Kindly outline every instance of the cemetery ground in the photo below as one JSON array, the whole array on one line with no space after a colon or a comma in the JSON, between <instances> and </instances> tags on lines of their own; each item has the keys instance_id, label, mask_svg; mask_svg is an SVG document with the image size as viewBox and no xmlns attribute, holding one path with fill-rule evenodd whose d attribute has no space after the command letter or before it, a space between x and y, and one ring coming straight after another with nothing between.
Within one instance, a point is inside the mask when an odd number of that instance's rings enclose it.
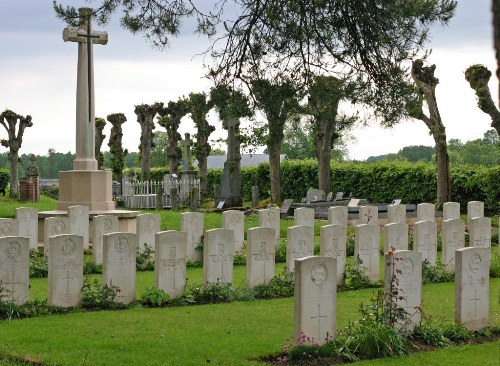
<instances>
[{"instance_id":1,"label":"cemetery ground","mask_svg":"<svg viewBox=\"0 0 500 366\"><path fill-rule=\"evenodd\" d=\"M228 303L192 306L152 308L135 305L123 310L97 311L79 311L68 314L0 321L0 365L209 365L262 365L260 358L279 353L281 348L293 334L294 318L293 297L268 300L238 301ZM498 365L500 357L500 345L499 340L480 344L453 346L427 352L417 352L403 357L378 359L358 362L354 365L491 365ZM454 282L425 284L423 288L423 301L424 313L436 323L453 322L454 308ZM337 318L339 331L351 322L360 318L359 310L360 304L368 304L379 289L363 289L339 292L337 299ZM500 326L500 278L490 279L490 325ZM47 278L30 278L30 299L47 299ZM137 299L141 297L147 286L154 286L154 271L137 272ZM179 212L161 211L162 220L161 230L180 229ZM15 208L22 205L0 196L0 217L15 217ZM188 284L203 284L203 268L196 267L187 269ZM234 287L243 288L246 269L244 265L234 265ZM205 213L205 229L221 227L221 215L217 213ZM40 210L54 209L55 201L43 197L41 203L34 205ZM245 230L258 225L258 218L254 216L245 216ZM286 237L286 228L293 225L293 220L283 219L281 223L281 238ZM319 240L319 227L327 222L315 221L315 242L317 248ZM276 274L282 273L285 263L276 263ZM100 280L100 274L91 276Z\"/></svg>"}]
</instances>

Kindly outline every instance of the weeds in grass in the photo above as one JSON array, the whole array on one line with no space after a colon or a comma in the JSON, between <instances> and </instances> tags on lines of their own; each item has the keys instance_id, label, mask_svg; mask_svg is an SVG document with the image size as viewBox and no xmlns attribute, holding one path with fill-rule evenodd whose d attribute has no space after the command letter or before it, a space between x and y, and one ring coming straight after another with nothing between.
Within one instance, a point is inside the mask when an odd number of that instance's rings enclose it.
<instances>
[{"instance_id":1,"label":"weeds in grass","mask_svg":"<svg viewBox=\"0 0 500 366\"><path fill-rule=\"evenodd\" d=\"M489 277L492 278L499 278L500 276L500 256L499 254L495 252L491 252L491 259L489 273Z\"/></svg>"},{"instance_id":2,"label":"weeds in grass","mask_svg":"<svg viewBox=\"0 0 500 366\"><path fill-rule=\"evenodd\" d=\"M159 307L167 305L171 297L162 289L155 287L151 286L147 286L144 293L141 297L141 301L144 305L152 307Z\"/></svg>"},{"instance_id":3,"label":"weeds in grass","mask_svg":"<svg viewBox=\"0 0 500 366\"><path fill-rule=\"evenodd\" d=\"M91 255L85 255L84 259L83 272L84 275L97 274L102 274L103 270L103 266L101 264L97 264L94 259Z\"/></svg>"},{"instance_id":4,"label":"weeds in grass","mask_svg":"<svg viewBox=\"0 0 500 366\"><path fill-rule=\"evenodd\" d=\"M278 248L276 249L275 256L275 263L286 263L286 248L287 240L285 239L279 239Z\"/></svg>"},{"instance_id":5,"label":"weeds in grass","mask_svg":"<svg viewBox=\"0 0 500 366\"><path fill-rule=\"evenodd\" d=\"M255 298L262 299L271 299L276 298L289 297L293 296L294 292L294 280L293 273L289 274L283 273L272 278L269 282L255 286L254 288L255 294Z\"/></svg>"},{"instance_id":6,"label":"weeds in grass","mask_svg":"<svg viewBox=\"0 0 500 366\"><path fill-rule=\"evenodd\" d=\"M48 273L48 266L44 255L43 250L37 249L30 250L29 275L32 278L40 278L47 277Z\"/></svg>"},{"instance_id":7,"label":"weeds in grass","mask_svg":"<svg viewBox=\"0 0 500 366\"><path fill-rule=\"evenodd\" d=\"M82 307L86 309L99 309L106 310L126 307L122 304L117 302L118 294L120 291L119 287L112 284L102 284L96 279L85 278L82 290L83 298L82 303Z\"/></svg>"}]
</instances>

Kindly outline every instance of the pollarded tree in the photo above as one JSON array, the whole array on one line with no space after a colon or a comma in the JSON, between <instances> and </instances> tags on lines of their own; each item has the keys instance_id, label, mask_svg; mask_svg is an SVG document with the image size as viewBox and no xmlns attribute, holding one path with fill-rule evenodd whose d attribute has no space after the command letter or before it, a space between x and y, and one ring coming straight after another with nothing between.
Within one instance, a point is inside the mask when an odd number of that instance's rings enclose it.
<instances>
[{"instance_id":1,"label":"pollarded tree","mask_svg":"<svg viewBox=\"0 0 500 366\"><path fill-rule=\"evenodd\" d=\"M500 112L493 101L488 85L490 79L493 74L483 65L477 64L469 67L465 72L465 78L469 83L472 89L474 90L477 97L477 104L480 109L491 117L491 125L497 132L500 136Z\"/></svg>"},{"instance_id":2,"label":"pollarded tree","mask_svg":"<svg viewBox=\"0 0 500 366\"><path fill-rule=\"evenodd\" d=\"M95 156L97 160L98 164L98 170L102 169L102 167L104 160L104 156L102 152L101 151L101 147L103 142L106 137L107 136L103 134L103 130L105 126L106 122L103 118L96 117L95 120Z\"/></svg>"},{"instance_id":3,"label":"pollarded tree","mask_svg":"<svg viewBox=\"0 0 500 366\"><path fill-rule=\"evenodd\" d=\"M492 0L493 25L494 37L494 46L496 53L497 68L496 73L498 84L498 90L499 94L498 95L499 99L498 104L500 107L500 0ZM497 131L498 133L498 128Z\"/></svg>"},{"instance_id":4,"label":"pollarded tree","mask_svg":"<svg viewBox=\"0 0 500 366\"><path fill-rule=\"evenodd\" d=\"M141 162L141 179L149 181L150 179L150 172L151 168L150 161L150 156L151 150L154 146L153 142L154 118L163 108L163 103L158 103L158 102L151 105L144 104L135 106L135 110L134 111L137 116L137 121L141 126L141 133L139 149Z\"/></svg>"},{"instance_id":5,"label":"pollarded tree","mask_svg":"<svg viewBox=\"0 0 500 366\"><path fill-rule=\"evenodd\" d=\"M122 184L122 173L125 165L124 163L125 157L128 153L127 149L123 149L122 144L123 133L122 132L122 124L128 120L123 113L115 113L107 116L107 120L111 123L112 126L108 143L110 149L111 159L111 167L115 180Z\"/></svg>"},{"instance_id":6,"label":"pollarded tree","mask_svg":"<svg viewBox=\"0 0 500 366\"><path fill-rule=\"evenodd\" d=\"M8 139L4 139L0 140L1 145L9 149L8 158L10 165L10 197L17 197L19 189L18 174L18 170L19 150L22 144L23 136L25 128L33 126L31 115L23 116L19 115L10 110L7 109L0 114L0 122L6 130L8 134ZM19 125L16 133L16 127L19 122Z\"/></svg>"},{"instance_id":7,"label":"pollarded tree","mask_svg":"<svg viewBox=\"0 0 500 366\"><path fill-rule=\"evenodd\" d=\"M189 102L191 114L191 117L197 129L197 132L195 136L196 140L194 144L194 154L198 162L200 177L200 192L203 198L207 195L208 187L208 181L207 158L212 148L208 142L211 133L215 131L215 127L209 124L206 117L207 113L214 107L211 101L207 101L207 95L204 93L189 93Z\"/></svg>"}]
</instances>

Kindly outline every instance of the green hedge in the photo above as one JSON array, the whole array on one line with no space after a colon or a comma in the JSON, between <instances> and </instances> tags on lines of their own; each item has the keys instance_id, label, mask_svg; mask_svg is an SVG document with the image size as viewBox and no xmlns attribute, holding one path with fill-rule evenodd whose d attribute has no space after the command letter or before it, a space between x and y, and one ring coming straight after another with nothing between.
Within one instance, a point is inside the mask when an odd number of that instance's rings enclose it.
<instances>
[{"instance_id":1,"label":"green hedge","mask_svg":"<svg viewBox=\"0 0 500 366\"><path fill-rule=\"evenodd\" d=\"M4 168L0 168L0 191L4 191L7 187L9 183L10 178L10 174L9 170Z\"/></svg>"}]
</instances>

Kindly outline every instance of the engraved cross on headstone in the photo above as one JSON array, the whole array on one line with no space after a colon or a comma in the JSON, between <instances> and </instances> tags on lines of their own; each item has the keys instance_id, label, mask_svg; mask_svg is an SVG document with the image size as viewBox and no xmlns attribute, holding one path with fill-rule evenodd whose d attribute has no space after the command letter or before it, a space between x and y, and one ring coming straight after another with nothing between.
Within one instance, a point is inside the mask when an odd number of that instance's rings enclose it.
<instances>
[{"instance_id":1,"label":"engraved cross on headstone","mask_svg":"<svg viewBox=\"0 0 500 366\"><path fill-rule=\"evenodd\" d=\"M3 282L4 285L11 285L10 296L11 294L11 299L13 302L14 298L14 295L15 291L14 287L15 285L19 285L22 283L18 282L15 282L15 274L13 273L11 273L11 277L12 279L8 282ZM1 281L0 284L1 285L2 285Z\"/></svg>"},{"instance_id":2,"label":"engraved cross on headstone","mask_svg":"<svg viewBox=\"0 0 500 366\"><path fill-rule=\"evenodd\" d=\"M223 279L224 275L224 264L225 262L229 262L229 255L225 255L225 246L223 243L219 243L217 247L217 252L214 254L210 255L211 259L211 261L216 263L220 262L221 263L220 267L221 273L220 279Z\"/></svg>"},{"instance_id":3,"label":"engraved cross on headstone","mask_svg":"<svg viewBox=\"0 0 500 366\"><path fill-rule=\"evenodd\" d=\"M474 290L474 296L471 300L470 298L469 301L474 303L474 318L477 318L477 302L481 300L477 295L477 290Z\"/></svg>"},{"instance_id":4,"label":"engraved cross on headstone","mask_svg":"<svg viewBox=\"0 0 500 366\"><path fill-rule=\"evenodd\" d=\"M490 241L487 237L484 231L485 230L481 230L479 237L474 240L474 245L475 247L484 248L490 248L491 244L490 245Z\"/></svg>"},{"instance_id":5,"label":"engraved cross on headstone","mask_svg":"<svg viewBox=\"0 0 500 366\"><path fill-rule=\"evenodd\" d=\"M424 245L420 246L420 250L423 252L426 252L426 257L421 259L423 259L423 260L431 258L431 251L432 253L434 249L434 245L435 244L431 243L431 236L430 234L426 234L425 233L424 238L425 236Z\"/></svg>"},{"instance_id":6,"label":"engraved cross on headstone","mask_svg":"<svg viewBox=\"0 0 500 366\"><path fill-rule=\"evenodd\" d=\"M309 318L314 319L318 319L317 333L318 337L321 337L321 318L327 318L327 315L321 315L321 311L320 309L321 305L319 304L316 306L318 307L318 311L317 316L312 316Z\"/></svg>"},{"instance_id":7,"label":"engraved cross on headstone","mask_svg":"<svg viewBox=\"0 0 500 366\"><path fill-rule=\"evenodd\" d=\"M62 277L63 280L66 280L67 287L66 292L69 292L69 281L75 278L74 277L70 276L70 272L71 271L67 270L66 277Z\"/></svg>"}]
</instances>

